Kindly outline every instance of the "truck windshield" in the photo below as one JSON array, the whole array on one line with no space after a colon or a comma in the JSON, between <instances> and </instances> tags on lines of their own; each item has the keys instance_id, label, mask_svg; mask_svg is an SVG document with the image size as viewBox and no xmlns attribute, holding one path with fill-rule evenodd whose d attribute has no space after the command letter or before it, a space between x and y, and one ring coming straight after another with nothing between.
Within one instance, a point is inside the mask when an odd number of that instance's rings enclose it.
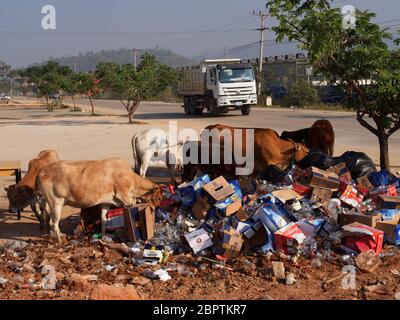
<instances>
[{"instance_id":1,"label":"truck windshield","mask_svg":"<svg viewBox=\"0 0 400 320\"><path fill-rule=\"evenodd\" d=\"M254 81L254 74L252 68L223 68L219 70L219 82L224 83L245 82L250 82Z\"/></svg>"}]
</instances>

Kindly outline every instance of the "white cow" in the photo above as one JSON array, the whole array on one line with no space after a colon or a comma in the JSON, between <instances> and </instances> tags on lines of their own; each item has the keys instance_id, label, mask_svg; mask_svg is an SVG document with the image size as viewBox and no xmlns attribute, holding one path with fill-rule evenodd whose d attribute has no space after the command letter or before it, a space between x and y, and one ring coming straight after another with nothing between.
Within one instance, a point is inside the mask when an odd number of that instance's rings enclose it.
<instances>
[{"instance_id":1,"label":"white cow","mask_svg":"<svg viewBox=\"0 0 400 320\"><path fill-rule=\"evenodd\" d=\"M160 161L164 162L171 174L171 180L173 184L176 183L175 176L176 171L182 171L183 167L183 148L184 142L179 142L174 145L169 145L168 139L163 131L154 129L148 129L134 135L132 139L132 145L134 165L134 171L144 177L145 177L150 163L162 160Z\"/></svg>"}]
</instances>

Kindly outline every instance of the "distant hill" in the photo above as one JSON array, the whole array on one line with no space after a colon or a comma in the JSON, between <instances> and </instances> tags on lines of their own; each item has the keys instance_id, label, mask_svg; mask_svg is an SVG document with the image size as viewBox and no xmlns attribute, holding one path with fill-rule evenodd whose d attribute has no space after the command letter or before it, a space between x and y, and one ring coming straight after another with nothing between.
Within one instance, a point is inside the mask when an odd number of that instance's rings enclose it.
<instances>
[{"instance_id":1,"label":"distant hill","mask_svg":"<svg viewBox=\"0 0 400 320\"><path fill-rule=\"evenodd\" d=\"M82 72L94 71L98 63L103 62L111 62L121 64L134 63L134 52L137 52L137 63L139 64L141 56L145 52L154 55L159 62L174 67L179 67L193 64L193 61L177 54L170 50L158 48L154 49L129 49L123 48L116 50L102 50L98 52L88 52L74 56L70 56L59 58L50 58L53 60L64 66L68 66L74 71L76 63L76 70Z\"/></svg>"}]
</instances>

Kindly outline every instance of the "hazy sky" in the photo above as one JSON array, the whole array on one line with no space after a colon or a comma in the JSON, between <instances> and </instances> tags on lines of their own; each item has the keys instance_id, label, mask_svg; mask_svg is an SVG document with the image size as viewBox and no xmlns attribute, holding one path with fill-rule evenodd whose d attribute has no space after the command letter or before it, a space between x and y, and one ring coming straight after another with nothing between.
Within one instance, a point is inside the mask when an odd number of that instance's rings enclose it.
<instances>
[{"instance_id":1,"label":"hazy sky","mask_svg":"<svg viewBox=\"0 0 400 320\"><path fill-rule=\"evenodd\" d=\"M104 49L133 48L153 48L159 45L191 58L201 55L210 55L222 54L225 47L232 48L258 41L259 33L251 30L259 26L259 20L251 15L251 11L265 9L266 0L149 0L145 1L133 0L1 0L0 9L0 59L14 66L20 66L44 60L52 56L57 57ZM376 12L378 22L398 19L397 23L388 21L386 25L400 24L400 0L335 0L338 6L349 4ZM43 5L54 5L56 9L57 31L44 31L41 27L42 16L41 11ZM285 53L291 53L297 50L292 45L284 46L271 45L266 47L266 56ZM266 39L274 39L273 33L267 33ZM215 32L219 30L231 30L228 32ZM267 26L274 22L269 20ZM210 30L214 32L198 32Z\"/></svg>"}]
</instances>

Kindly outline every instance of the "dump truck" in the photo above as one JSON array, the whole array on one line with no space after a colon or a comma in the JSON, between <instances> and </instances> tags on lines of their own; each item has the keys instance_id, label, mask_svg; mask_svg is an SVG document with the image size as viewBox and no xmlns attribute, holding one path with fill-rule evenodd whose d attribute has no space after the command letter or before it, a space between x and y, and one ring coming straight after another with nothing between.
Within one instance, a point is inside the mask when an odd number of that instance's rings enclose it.
<instances>
[{"instance_id":1,"label":"dump truck","mask_svg":"<svg viewBox=\"0 0 400 320\"><path fill-rule=\"evenodd\" d=\"M257 104L257 96L256 81L252 64L242 63L240 59L217 59L215 60L206 60L197 66L182 68L181 70L183 78L179 85L178 90L179 94L183 97L184 103L182 107L187 115L201 115L205 109L214 115L223 113L227 113L231 110L240 110L243 115L250 115L251 106Z\"/></svg>"}]
</instances>

